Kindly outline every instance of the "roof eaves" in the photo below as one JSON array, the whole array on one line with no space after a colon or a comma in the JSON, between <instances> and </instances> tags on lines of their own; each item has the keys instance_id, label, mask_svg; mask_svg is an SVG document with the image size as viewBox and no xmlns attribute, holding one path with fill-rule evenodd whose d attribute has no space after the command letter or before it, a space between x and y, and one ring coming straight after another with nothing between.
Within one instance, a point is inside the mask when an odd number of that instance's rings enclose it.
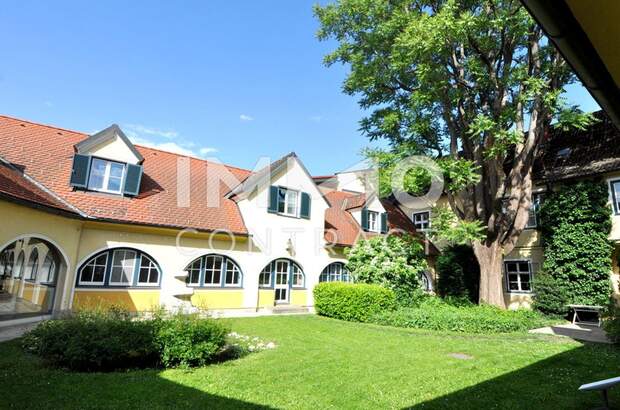
<instances>
[{"instance_id":1,"label":"roof eaves","mask_svg":"<svg viewBox=\"0 0 620 410\"><path fill-rule=\"evenodd\" d=\"M125 143L136 157L140 163L144 161L143 157L133 144L117 124L112 124L112 125L97 133L90 136L84 140L77 143L74 147L78 153L86 151L104 142L108 141L117 136Z\"/></svg>"}]
</instances>

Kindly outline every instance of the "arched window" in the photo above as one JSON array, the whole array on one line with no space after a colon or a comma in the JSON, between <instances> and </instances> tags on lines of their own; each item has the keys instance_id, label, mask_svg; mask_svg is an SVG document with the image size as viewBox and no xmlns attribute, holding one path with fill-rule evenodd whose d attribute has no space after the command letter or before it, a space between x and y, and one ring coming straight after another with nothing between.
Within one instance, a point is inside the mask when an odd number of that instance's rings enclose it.
<instances>
[{"instance_id":1,"label":"arched window","mask_svg":"<svg viewBox=\"0 0 620 410\"><path fill-rule=\"evenodd\" d=\"M159 267L150 256L137 250L128 248L117 248L104 251L92 257L82 265L79 271L78 278L78 286L99 286L122 287L148 287L159 286L161 275ZM52 279L55 275L55 267L52 272Z\"/></svg>"},{"instance_id":2,"label":"arched window","mask_svg":"<svg viewBox=\"0 0 620 410\"><path fill-rule=\"evenodd\" d=\"M259 275L259 287L268 288L274 287L274 283L278 285L289 284L293 288L305 288L305 274L299 265L294 261L287 259L278 259L271 262L265 266Z\"/></svg>"},{"instance_id":3,"label":"arched window","mask_svg":"<svg viewBox=\"0 0 620 410\"><path fill-rule=\"evenodd\" d=\"M25 255L24 257L24 251L22 250L19 255L16 263L13 270L13 276L16 278L21 278L23 272Z\"/></svg>"},{"instance_id":4,"label":"arched window","mask_svg":"<svg viewBox=\"0 0 620 410\"><path fill-rule=\"evenodd\" d=\"M56 278L56 270L58 265L53 255L49 251L45 258L40 272L41 276L41 283L54 283Z\"/></svg>"},{"instance_id":5,"label":"arched window","mask_svg":"<svg viewBox=\"0 0 620 410\"><path fill-rule=\"evenodd\" d=\"M185 269L188 274L185 282L190 286L205 287L242 287L242 272L237 263L227 256L216 254L209 254L201 257L190 263Z\"/></svg>"},{"instance_id":6,"label":"arched window","mask_svg":"<svg viewBox=\"0 0 620 410\"><path fill-rule=\"evenodd\" d=\"M7 277L11 277L14 266L13 267L14 261L14 250L11 249L6 251L6 263L4 269L4 276Z\"/></svg>"},{"instance_id":7,"label":"arched window","mask_svg":"<svg viewBox=\"0 0 620 410\"><path fill-rule=\"evenodd\" d=\"M423 290L427 292L432 292L432 280L429 273L427 272L422 272L420 275L420 279L421 285Z\"/></svg>"},{"instance_id":8,"label":"arched window","mask_svg":"<svg viewBox=\"0 0 620 410\"><path fill-rule=\"evenodd\" d=\"M31 281L36 281L39 262L38 254L38 250L35 248L33 248L30 254L27 266L25 275L25 279Z\"/></svg>"},{"instance_id":9,"label":"arched window","mask_svg":"<svg viewBox=\"0 0 620 410\"><path fill-rule=\"evenodd\" d=\"M343 262L333 262L324 268L319 278L319 282L336 282L334 281L351 282L351 277L348 271L345 266Z\"/></svg>"},{"instance_id":10,"label":"arched window","mask_svg":"<svg viewBox=\"0 0 620 410\"><path fill-rule=\"evenodd\" d=\"M8 253L8 251L6 250L1 253L0 254L0 277L4 277L5 275L6 268L8 261L8 257L7 259Z\"/></svg>"}]
</instances>

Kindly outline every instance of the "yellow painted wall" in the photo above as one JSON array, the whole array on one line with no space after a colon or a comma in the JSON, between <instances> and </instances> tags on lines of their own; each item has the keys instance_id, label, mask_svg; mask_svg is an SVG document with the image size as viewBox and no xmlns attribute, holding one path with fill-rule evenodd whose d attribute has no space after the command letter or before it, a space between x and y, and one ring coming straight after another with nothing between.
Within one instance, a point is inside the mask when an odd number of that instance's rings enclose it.
<instances>
[{"instance_id":1,"label":"yellow painted wall","mask_svg":"<svg viewBox=\"0 0 620 410\"><path fill-rule=\"evenodd\" d=\"M60 273L58 290L59 294L56 301L56 307L62 309L68 309L70 301L71 288L74 282L74 275L79 241L82 222L78 220L64 217L0 200L0 215L2 215L2 222L0 226L0 247L7 245L18 237L25 235L41 236L45 239L49 239L57 245L61 252L67 259L68 271Z\"/></svg>"},{"instance_id":2,"label":"yellow painted wall","mask_svg":"<svg viewBox=\"0 0 620 410\"><path fill-rule=\"evenodd\" d=\"M532 299L532 295L523 293L524 294L516 293L504 293L504 300L507 307L509 309L515 310L520 308L524 308L528 309L531 308Z\"/></svg>"},{"instance_id":3,"label":"yellow painted wall","mask_svg":"<svg viewBox=\"0 0 620 410\"><path fill-rule=\"evenodd\" d=\"M22 296L22 298L28 301L32 301L33 297L34 288L34 284L32 282L28 282L26 281L23 286L24 286L24 290Z\"/></svg>"},{"instance_id":4,"label":"yellow painted wall","mask_svg":"<svg viewBox=\"0 0 620 410\"><path fill-rule=\"evenodd\" d=\"M290 304L294 305L305 306L308 304L307 301L307 290L303 289L304 290L293 289L291 292Z\"/></svg>"},{"instance_id":5,"label":"yellow painted wall","mask_svg":"<svg viewBox=\"0 0 620 410\"><path fill-rule=\"evenodd\" d=\"M260 289L259 292L259 301L258 306L261 307L273 307L275 304L275 293L274 289Z\"/></svg>"},{"instance_id":6,"label":"yellow painted wall","mask_svg":"<svg viewBox=\"0 0 620 410\"><path fill-rule=\"evenodd\" d=\"M193 306L202 309L231 309L243 307L243 290L219 289L196 289L191 297L191 302Z\"/></svg>"},{"instance_id":7,"label":"yellow painted wall","mask_svg":"<svg viewBox=\"0 0 620 410\"><path fill-rule=\"evenodd\" d=\"M116 305L122 306L132 312L143 311L149 311L159 307L160 290L141 290L136 289L122 290L87 290L79 288L75 290L73 301L73 310Z\"/></svg>"}]
</instances>

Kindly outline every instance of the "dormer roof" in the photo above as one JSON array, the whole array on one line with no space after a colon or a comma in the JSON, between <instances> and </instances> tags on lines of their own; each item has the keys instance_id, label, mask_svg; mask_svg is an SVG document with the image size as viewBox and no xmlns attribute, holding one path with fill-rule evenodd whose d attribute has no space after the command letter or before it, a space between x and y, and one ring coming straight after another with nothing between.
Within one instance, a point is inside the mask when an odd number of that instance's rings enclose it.
<instances>
[{"instance_id":1,"label":"dormer roof","mask_svg":"<svg viewBox=\"0 0 620 410\"><path fill-rule=\"evenodd\" d=\"M113 124L103 130L89 136L85 139L74 145L75 151L78 153L87 153L91 150L105 143L113 141L117 138L121 139L123 142L136 158L138 163L142 163L145 159L117 124Z\"/></svg>"}]
</instances>

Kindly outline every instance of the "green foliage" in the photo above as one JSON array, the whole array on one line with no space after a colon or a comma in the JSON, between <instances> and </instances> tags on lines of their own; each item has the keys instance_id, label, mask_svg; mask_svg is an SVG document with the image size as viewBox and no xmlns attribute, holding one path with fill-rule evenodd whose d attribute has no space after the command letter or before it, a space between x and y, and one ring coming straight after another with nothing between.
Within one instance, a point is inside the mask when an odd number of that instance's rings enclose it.
<instances>
[{"instance_id":1,"label":"green foliage","mask_svg":"<svg viewBox=\"0 0 620 410\"><path fill-rule=\"evenodd\" d=\"M606 183L598 181L582 181L565 184L557 191L550 194L543 203L541 210L541 222L545 246L543 270L550 278L543 277L539 288L535 288L535 306L542 311L565 313L566 309L559 306L563 303L598 305L607 305L611 292L610 274L612 269L612 259L613 245L608 239L611 227L611 212L608 205L608 193Z\"/></svg>"},{"instance_id":2,"label":"green foliage","mask_svg":"<svg viewBox=\"0 0 620 410\"><path fill-rule=\"evenodd\" d=\"M462 297L474 303L478 302L479 290L480 269L476 258L471 247L464 245L455 245L444 249L442 253L437 259L436 265L438 274L437 290L440 296L445 297Z\"/></svg>"},{"instance_id":3,"label":"green foliage","mask_svg":"<svg viewBox=\"0 0 620 410\"><path fill-rule=\"evenodd\" d=\"M228 329L219 322L212 319L204 319L192 314L179 314L166 319L156 321L156 334L155 341L160 353L160 360L164 367L184 367L203 366L211 362L225 345Z\"/></svg>"},{"instance_id":4,"label":"green foliage","mask_svg":"<svg viewBox=\"0 0 620 410\"><path fill-rule=\"evenodd\" d=\"M395 296L393 291L381 286L369 284L353 284L338 282L324 282L319 284L313 289L315 308L316 312L320 315L350 321L355 321L364 322L372 315L380 312L393 309L395 306Z\"/></svg>"},{"instance_id":5,"label":"green foliage","mask_svg":"<svg viewBox=\"0 0 620 410\"><path fill-rule=\"evenodd\" d=\"M25 350L41 357L51 365L79 371L107 371L126 368L151 366L157 363L157 351L153 342L154 330L150 322L133 320L126 314L117 310L109 312L97 311L89 311L79 312L66 319L45 321L24 336L23 345Z\"/></svg>"},{"instance_id":6,"label":"green foliage","mask_svg":"<svg viewBox=\"0 0 620 410\"><path fill-rule=\"evenodd\" d=\"M484 236L484 228L479 220L470 221L463 219L459 219L450 208L439 206L432 209L431 215L432 223L431 221L432 230L431 235L434 240L441 241L445 241L451 244L466 244L476 240L481 240Z\"/></svg>"},{"instance_id":7,"label":"green foliage","mask_svg":"<svg viewBox=\"0 0 620 410\"><path fill-rule=\"evenodd\" d=\"M348 259L347 268L357 283L378 284L394 291L398 301L402 304L409 304L413 300L419 298L421 289L420 282L420 276L428 267L424 253L424 248L417 238L407 235L400 236L390 235L385 237L378 236L365 240L360 240L351 248L347 252Z\"/></svg>"},{"instance_id":8,"label":"green foliage","mask_svg":"<svg viewBox=\"0 0 620 410\"><path fill-rule=\"evenodd\" d=\"M533 308L546 314L565 315L569 312L567 305L570 303L571 297L567 288L558 280L543 271L539 271L534 277L533 286L535 293L533 304Z\"/></svg>"},{"instance_id":9,"label":"green foliage","mask_svg":"<svg viewBox=\"0 0 620 410\"><path fill-rule=\"evenodd\" d=\"M108 310L100 309L81 311L62 319L43 322L23 337L23 348L28 352L41 357L52 366L78 371L107 371L139 367L151 367L161 365L166 367L183 366L201 366L215 359L224 346L227 329L221 323L211 319L202 319L194 315L177 314L169 316L158 315L154 318L140 320L132 318L127 312L117 308Z\"/></svg>"},{"instance_id":10,"label":"green foliage","mask_svg":"<svg viewBox=\"0 0 620 410\"><path fill-rule=\"evenodd\" d=\"M620 342L620 309L614 301L610 305L609 313L608 317L604 318L603 327L608 336L613 342L618 343Z\"/></svg>"},{"instance_id":11,"label":"green foliage","mask_svg":"<svg viewBox=\"0 0 620 410\"><path fill-rule=\"evenodd\" d=\"M441 331L447 331L471 333L497 333L520 332L547 325L550 321L539 313L529 310L521 310L513 311L501 309L487 305L468 305L454 306L436 297L428 300L417 308L404 308L393 311L382 312L370 318L370 322L383 325L408 328L414 328Z\"/></svg>"}]
</instances>

